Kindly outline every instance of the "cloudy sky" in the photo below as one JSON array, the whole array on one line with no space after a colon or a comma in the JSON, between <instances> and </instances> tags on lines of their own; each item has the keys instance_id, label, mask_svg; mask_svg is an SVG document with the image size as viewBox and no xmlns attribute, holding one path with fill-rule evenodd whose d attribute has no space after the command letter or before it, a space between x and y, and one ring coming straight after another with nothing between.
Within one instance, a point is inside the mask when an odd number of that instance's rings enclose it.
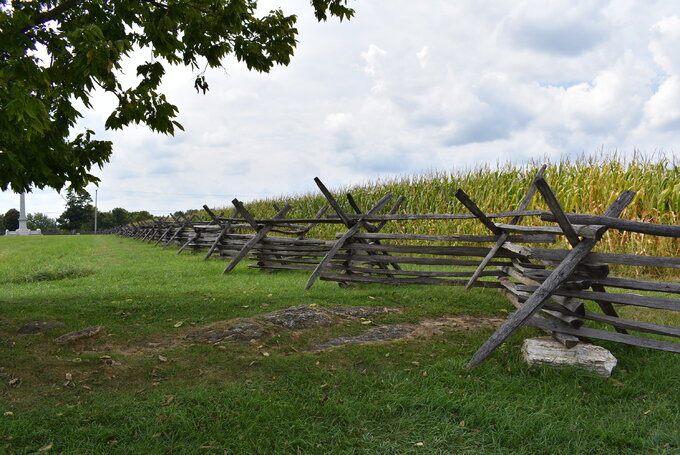
<instances>
[{"instance_id":1,"label":"cloudy sky","mask_svg":"<svg viewBox=\"0 0 680 455\"><path fill-rule=\"evenodd\" d=\"M224 69L207 72L210 90L206 96L195 94L192 73L180 68L169 73L165 86L169 100L178 105L185 132L169 138L133 126L121 132L104 132L103 124L115 101L101 96L81 124L114 141L113 160L96 174L102 179L97 194L100 209L148 210L158 215L203 205L226 206L233 197L244 200L316 190L312 180L316 175L333 187L431 169L462 169L486 162L523 162L544 157L556 158L604 149L631 154L635 148L647 153L661 151L680 159L680 17L677 0L600 0L452 1L356 0L356 17L349 22L316 23L307 0L259 2L266 8L282 6L286 13L298 13L299 45L292 63L264 75L251 73L234 61L226 61ZM37 191L28 197L28 210L56 217L63 211L64 201L55 191ZM0 213L18 205L18 195L0 193Z\"/></svg>"}]
</instances>

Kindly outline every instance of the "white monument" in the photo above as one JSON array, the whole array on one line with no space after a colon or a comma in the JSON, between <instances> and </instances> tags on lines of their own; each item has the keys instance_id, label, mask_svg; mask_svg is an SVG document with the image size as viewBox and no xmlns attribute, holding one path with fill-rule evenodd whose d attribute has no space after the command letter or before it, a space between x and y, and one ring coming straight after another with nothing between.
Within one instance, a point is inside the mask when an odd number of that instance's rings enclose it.
<instances>
[{"instance_id":1,"label":"white monument","mask_svg":"<svg viewBox=\"0 0 680 455\"><path fill-rule=\"evenodd\" d=\"M26 214L25 207L25 193L20 193L20 207L19 226L18 230L14 231L6 230L5 235L42 235L41 231L40 229L34 230L29 230L27 226Z\"/></svg>"}]
</instances>

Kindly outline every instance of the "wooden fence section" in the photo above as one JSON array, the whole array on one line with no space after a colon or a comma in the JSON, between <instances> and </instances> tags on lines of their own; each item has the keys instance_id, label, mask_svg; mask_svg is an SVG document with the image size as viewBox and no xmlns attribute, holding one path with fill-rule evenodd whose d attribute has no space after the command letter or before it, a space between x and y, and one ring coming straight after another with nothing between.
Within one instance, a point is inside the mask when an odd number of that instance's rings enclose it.
<instances>
[{"instance_id":1,"label":"wooden fence section","mask_svg":"<svg viewBox=\"0 0 680 455\"><path fill-rule=\"evenodd\" d=\"M543 177L541 168L516 213L501 214L512 217L509 223L495 223L490 216L484 213L464 191L460 190L454 195L489 231L489 236L386 234L366 228L368 222L403 219L416 220L430 219L431 215L421 217L417 215L372 217L370 213L356 220L348 219L349 231L337 234L337 242L317 268L308 282L308 288L316 277L346 284L353 283L460 285L498 288L517 309L478 351L469 363L469 368L479 364L520 327L526 325L546 330L568 347L572 347L580 340L598 339L680 353L680 344L669 339L680 336L680 328L628 319L619 315L628 306L669 311L680 311L680 284L611 277L609 264L680 269L680 258L591 252L609 228L627 231L680 238L680 227L627 221L617 218L634 198L634 192L623 192L602 216L564 213L558 200ZM539 192L551 211L538 214L524 212L535 192ZM565 236L572 249L559 249L529 246L533 243L555 243L556 235ZM556 221L556 226L519 226L519 220L538 215L544 221ZM664 336L660 339L636 335L629 332ZM367 232L360 232L357 225L363 222ZM493 243L492 247L477 246L485 243ZM611 326L615 331L605 330L605 326ZM652 293L641 296L638 291ZM399 267L387 268L391 264Z\"/></svg>"},{"instance_id":2,"label":"wooden fence section","mask_svg":"<svg viewBox=\"0 0 680 455\"><path fill-rule=\"evenodd\" d=\"M512 264L512 259L517 259L521 255L508 251L498 252L498 246L510 238L517 243L553 243L557 240L554 233L508 235L496 227L490 219L493 215L484 214L459 190L456 197L490 228L490 235L421 235L401 233L383 234L379 232L389 220L385 219L375 229L368 229L369 233L337 234L339 247L335 259L342 260L343 267L341 271L320 271L320 279L349 283L379 283L397 285L410 284L457 285L500 288L504 287L497 279L478 281L479 277L500 277L505 275L502 270L484 271L486 265L507 266ZM521 219L535 191L533 184L529 189L517 212L501 214L512 218L510 223L515 224ZM432 219L432 215L409 215L408 220L415 221ZM385 268L389 264L401 264L395 271ZM332 196L317 182L327 199ZM494 243L493 247L479 246L486 243ZM397 204L389 214L395 215ZM539 177L544 171L543 167L539 172ZM372 263L367 261L372 254Z\"/></svg>"},{"instance_id":3,"label":"wooden fence section","mask_svg":"<svg viewBox=\"0 0 680 455\"><path fill-rule=\"evenodd\" d=\"M255 261L249 266L272 270L285 269L292 270L313 269L326 254L334 242L305 238L315 226L324 223L338 223L338 219L324 217L329 207L322 207L313 219L289 220L285 217L291 206L280 209L276 207L277 212L272 219L256 220L239 199L235 199L231 202L235 207L231 216L217 215L206 206L203 207L212 220L199 220L194 217L188 219L184 217L158 218L143 224L134 224L119 230L118 235L137 238L148 243L155 241L155 245L163 244L163 249L172 243L178 247L177 255L186 250L193 252L206 251L205 260L214 256L231 260L223 272L228 274L244 257Z\"/></svg>"},{"instance_id":4,"label":"wooden fence section","mask_svg":"<svg viewBox=\"0 0 680 455\"><path fill-rule=\"evenodd\" d=\"M164 245L175 244L179 250L206 251L205 259L216 256L229 260L225 274L247 257L250 266L266 270L311 270L306 289L318 279L338 282L343 285L370 283L393 285L415 284L497 288L517 309L507 320L478 350L468 364L471 368L484 360L519 328L526 325L544 330L569 348L581 340L599 339L680 353L680 344L673 339L680 337L680 328L630 319L630 306L662 311L680 311L680 283L643 280L610 276L610 264L680 270L680 258L597 252L592 251L608 229L680 238L680 227L623 220L618 217L633 199L635 193L623 192L602 215L566 214L543 176L542 167L516 210L492 214L484 213L462 189L454 195L470 213L448 214L399 214L403 199L386 194L367 211L363 210L350 194L345 195L353 213L345 211L319 179L314 180L329 204L311 218L286 218L291 206L275 207L276 213L272 218L256 219L239 200L233 199L234 211L230 216L216 215L206 206L210 221L182 217L162 218L124 228L118 234ZM381 232L389 223L476 219L486 227L489 235L430 235ZM315 226L328 223L347 228L332 241L307 237ZM550 211L527 209L536 192L540 194ZM565 237L571 249L549 248L559 237ZM543 226L531 222L540 219Z\"/></svg>"},{"instance_id":5,"label":"wooden fence section","mask_svg":"<svg viewBox=\"0 0 680 455\"><path fill-rule=\"evenodd\" d=\"M680 269L680 257L648 257L640 255L591 252L609 227L632 232L651 232L680 238L680 226L665 226L646 223L620 223L618 217L635 197L633 192L624 192L613 202L602 217L590 218L578 215L570 219L588 223L574 227L544 178L540 175L533 183L552 212L543 216L543 220L554 220L572 248L560 250L528 247L506 240L497 253L510 252L519 255L510 266L499 267L506 276L499 278L504 294L517 309L508 319L478 350L467 365L472 368L484 360L513 333L524 324L582 340L598 339L680 353L680 343L664 339L650 338L628 333L629 331L680 338L680 328L627 319L619 315L619 311L626 311L626 305L680 312L680 299L674 297L680 290L680 284L610 277L608 264L622 264L639 267L646 266ZM545 228L523 228L522 233L545 233ZM495 226L509 234L514 231L513 226ZM641 295L633 291L652 291L653 295ZM615 331L603 330L602 325L614 327ZM598 323L597 327L586 326L585 322ZM540 311L549 316L536 315Z\"/></svg>"}]
</instances>

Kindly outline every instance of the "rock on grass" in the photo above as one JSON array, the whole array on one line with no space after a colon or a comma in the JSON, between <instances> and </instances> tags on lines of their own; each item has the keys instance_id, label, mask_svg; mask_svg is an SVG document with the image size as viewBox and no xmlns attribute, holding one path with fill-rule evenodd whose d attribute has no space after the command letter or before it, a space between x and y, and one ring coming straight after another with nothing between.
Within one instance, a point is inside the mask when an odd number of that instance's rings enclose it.
<instances>
[{"instance_id":1,"label":"rock on grass","mask_svg":"<svg viewBox=\"0 0 680 455\"><path fill-rule=\"evenodd\" d=\"M384 325L372 329L359 335L353 336L341 336L313 346L308 350L313 351L323 351L335 347L344 346L350 344L362 344L379 342L394 341L404 338L410 335L415 331L415 327L404 325Z\"/></svg>"},{"instance_id":2,"label":"rock on grass","mask_svg":"<svg viewBox=\"0 0 680 455\"><path fill-rule=\"evenodd\" d=\"M96 336L98 334L104 329L104 326L93 326L76 331L65 334L55 339L54 342L60 344L64 344L75 341Z\"/></svg>"},{"instance_id":3,"label":"rock on grass","mask_svg":"<svg viewBox=\"0 0 680 455\"><path fill-rule=\"evenodd\" d=\"M526 362L531 365L536 364L540 364L556 366L572 366L588 370L605 377L609 377L617 363L617 359L606 349L600 346L579 342L574 348L567 348L560 343L550 338L544 337L525 339L523 344L522 351Z\"/></svg>"}]
</instances>

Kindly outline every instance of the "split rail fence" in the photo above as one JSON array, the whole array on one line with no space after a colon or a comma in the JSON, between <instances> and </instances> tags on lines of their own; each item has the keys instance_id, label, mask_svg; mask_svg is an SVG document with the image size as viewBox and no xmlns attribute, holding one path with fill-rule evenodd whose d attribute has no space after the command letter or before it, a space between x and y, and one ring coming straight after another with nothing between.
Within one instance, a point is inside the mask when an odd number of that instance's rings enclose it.
<instances>
[{"instance_id":1,"label":"split rail fence","mask_svg":"<svg viewBox=\"0 0 680 455\"><path fill-rule=\"evenodd\" d=\"M215 256L229 260L223 273L228 273L243 259L252 260L249 266L266 270L311 270L305 289L311 287L318 279L337 282L342 285L373 283L393 285L440 285L497 288L517 310L509 315L506 321L479 349L468 363L469 368L478 365L522 326L532 326L547 332L570 349L579 342L597 339L671 352L680 353L679 327L628 319L618 314L628 306L680 313L680 280L654 281L611 276L610 265L617 264L627 277L626 267L651 267L671 269L665 276L680 277L680 258L629 254L592 252L608 229L680 239L680 227L619 219L636 194L625 190L602 215L565 213L543 175L545 167L540 169L516 211L487 214L461 189L454 195L470 213L454 214L399 214L404 198L386 194L366 212L349 193L345 196L354 213L348 213L318 178L314 180L328 202L313 218L286 218L291 206L275 207L276 214L270 219L256 219L240 201L233 199L234 210L230 215L216 214L204 205L210 220L173 216L128 226L117 232L122 236L137 238L156 245L177 245L177 255L185 251L206 251L205 259ZM488 231L488 235L431 235L381 232L389 223L477 219ZM317 226L329 223L346 228L332 240L310 238L309 234ZM550 211L526 210L538 191ZM565 237L570 248L545 248ZM542 225L519 223L539 219Z\"/></svg>"}]
</instances>

